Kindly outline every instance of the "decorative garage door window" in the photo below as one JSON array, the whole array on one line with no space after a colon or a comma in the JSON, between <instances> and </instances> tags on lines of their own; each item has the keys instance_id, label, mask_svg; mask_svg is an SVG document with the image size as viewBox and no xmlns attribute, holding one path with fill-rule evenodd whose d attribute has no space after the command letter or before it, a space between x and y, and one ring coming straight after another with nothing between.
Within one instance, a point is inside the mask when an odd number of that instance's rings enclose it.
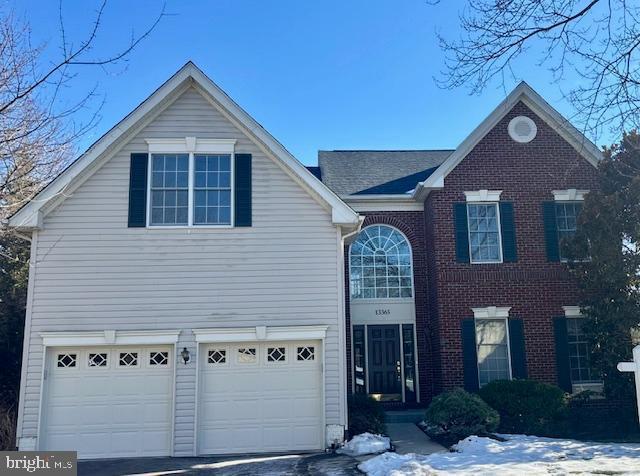
<instances>
[{"instance_id":1,"label":"decorative garage door window","mask_svg":"<svg viewBox=\"0 0 640 476\"><path fill-rule=\"evenodd\" d=\"M57 368L71 368L76 367L77 359L77 354L71 353L57 354Z\"/></svg>"},{"instance_id":2,"label":"decorative garage door window","mask_svg":"<svg viewBox=\"0 0 640 476\"><path fill-rule=\"evenodd\" d=\"M286 351L285 347L269 347L267 350L267 362L286 362Z\"/></svg>"},{"instance_id":3,"label":"decorative garage door window","mask_svg":"<svg viewBox=\"0 0 640 476\"><path fill-rule=\"evenodd\" d=\"M362 230L357 239L350 247L350 282L351 298L356 299L407 298L413 297L411 248L405 236L393 227L381 225L371 225Z\"/></svg>"},{"instance_id":4,"label":"decorative garage door window","mask_svg":"<svg viewBox=\"0 0 640 476\"><path fill-rule=\"evenodd\" d=\"M136 367L138 364L138 352L120 352L119 357L119 366L124 367Z\"/></svg>"},{"instance_id":5,"label":"decorative garage door window","mask_svg":"<svg viewBox=\"0 0 640 476\"><path fill-rule=\"evenodd\" d=\"M222 364L226 363L226 349L214 349L208 351L207 362L210 364Z\"/></svg>"},{"instance_id":6,"label":"decorative garage door window","mask_svg":"<svg viewBox=\"0 0 640 476\"><path fill-rule=\"evenodd\" d=\"M88 353L88 367L107 367L107 353Z\"/></svg>"},{"instance_id":7,"label":"decorative garage door window","mask_svg":"<svg viewBox=\"0 0 640 476\"><path fill-rule=\"evenodd\" d=\"M149 366L164 366L168 365L168 352L158 352L152 351L149 355Z\"/></svg>"},{"instance_id":8,"label":"decorative garage door window","mask_svg":"<svg viewBox=\"0 0 640 476\"><path fill-rule=\"evenodd\" d=\"M247 364L252 363L256 363L257 361L256 352L256 348L238 348L238 362Z\"/></svg>"},{"instance_id":9,"label":"decorative garage door window","mask_svg":"<svg viewBox=\"0 0 640 476\"><path fill-rule=\"evenodd\" d=\"M297 347L297 360L300 361L311 361L315 360L315 350L314 346L306 346L302 347Z\"/></svg>"}]
</instances>

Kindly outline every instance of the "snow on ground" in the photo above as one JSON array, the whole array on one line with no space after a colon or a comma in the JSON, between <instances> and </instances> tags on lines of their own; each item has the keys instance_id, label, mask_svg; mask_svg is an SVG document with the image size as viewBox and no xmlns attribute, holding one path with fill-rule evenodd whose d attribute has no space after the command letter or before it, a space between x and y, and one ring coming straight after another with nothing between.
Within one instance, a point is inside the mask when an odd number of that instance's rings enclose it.
<instances>
[{"instance_id":1,"label":"snow on ground","mask_svg":"<svg viewBox=\"0 0 640 476\"><path fill-rule=\"evenodd\" d=\"M371 476L396 476L405 475L420 476L449 474L482 476L487 475L547 475L551 474L562 475L570 473L584 475L599 474L615 475L613 474L640 475L640 444L627 444L621 443L609 444L545 438L521 435L499 435L508 441L502 442L488 438L473 436L466 438L453 447L457 452L437 453L428 456L415 454L401 455L393 453L384 453L360 464L357 468Z\"/></svg>"},{"instance_id":2,"label":"snow on ground","mask_svg":"<svg viewBox=\"0 0 640 476\"><path fill-rule=\"evenodd\" d=\"M372 433L365 433L354 436L352 439L345 443L343 447L338 450L338 453L346 454L352 456L364 455L369 454L379 453L390 449L390 438L384 436L371 434Z\"/></svg>"}]
</instances>

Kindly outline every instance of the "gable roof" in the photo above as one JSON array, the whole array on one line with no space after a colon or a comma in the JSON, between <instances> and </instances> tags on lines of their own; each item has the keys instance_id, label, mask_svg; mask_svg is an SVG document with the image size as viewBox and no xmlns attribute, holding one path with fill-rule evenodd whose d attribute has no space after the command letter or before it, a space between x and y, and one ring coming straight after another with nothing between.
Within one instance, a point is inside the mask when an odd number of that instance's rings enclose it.
<instances>
[{"instance_id":1,"label":"gable roof","mask_svg":"<svg viewBox=\"0 0 640 476\"><path fill-rule=\"evenodd\" d=\"M43 215L65 198L72 189L87 178L134 134L149 117L154 116L163 110L192 85L201 92L206 95L246 134L270 157L279 163L283 169L316 199L330 208L333 223L353 227L358 226L360 221L359 216L290 153L270 134L195 65L189 61L136 108L91 146L77 159L32 199L9 219L9 227L30 229L41 227Z\"/></svg>"},{"instance_id":2,"label":"gable roof","mask_svg":"<svg viewBox=\"0 0 640 476\"><path fill-rule=\"evenodd\" d=\"M413 197L422 201L428 194L431 189L443 188L446 177L498 123L505 115L509 113L518 102L522 102L561 136L581 155L596 168L603 155L595 144L591 141L548 103L533 89L526 82L522 81L453 152L438 168L435 173L431 174L427 179L419 183L414 190Z\"/></svg>"},{"instance_id":3,"label":"gable roof","mask_svg":"<svg viewBox=\"0 0 640 476\"><path fill-rule=\"evenodd\" d=\"M318 151L318 163L322 176L322 181L336 193L343 198L351 195L368 193L375 194L405 194L415 188L417 183L426 179L428 175L426 171L431 170L440 165L454 150L336 150L334 151Z\"/></svg>"}]
</instances>

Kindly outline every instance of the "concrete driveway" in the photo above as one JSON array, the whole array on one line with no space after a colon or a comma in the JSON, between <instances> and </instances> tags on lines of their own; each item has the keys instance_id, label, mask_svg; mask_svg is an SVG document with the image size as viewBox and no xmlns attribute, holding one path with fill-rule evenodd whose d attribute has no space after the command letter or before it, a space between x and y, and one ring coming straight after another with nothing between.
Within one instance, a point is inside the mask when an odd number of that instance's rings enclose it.
<instances>
[{"instance_id":1,"label":"concrete driveway","mask_svg":"<svg viewBox=\"0 0 640 476\"><path fill-rule=\"evenodd\" d=\"M343 476L362 475L356 468L358 461L346 455L323 454L307 455L297 455L293 454L276 456L258 455L253 455L230 457L166 458L140 458L86 461L78 463L78 475L104 476L121 475L152 476L173 475L206 475L211 474L226 476L262 475L311 476L320 475Z\"/></svg>"}]
</instances>

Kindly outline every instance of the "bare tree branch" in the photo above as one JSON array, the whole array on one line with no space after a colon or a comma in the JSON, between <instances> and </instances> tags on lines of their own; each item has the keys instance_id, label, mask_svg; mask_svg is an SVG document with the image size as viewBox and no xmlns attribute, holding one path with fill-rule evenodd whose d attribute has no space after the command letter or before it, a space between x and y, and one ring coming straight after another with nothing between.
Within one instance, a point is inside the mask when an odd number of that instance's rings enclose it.
<instances>
[{"instance_id":1,"label":"bare tree branch","mask_svg":"<svg viewBox=\"0 0 640 476\"><path fill-rule=\"evenodd\" d=\"M491 81L500 80L503 86L506 79L514 79L525 53L538 59L537 65L548 67L558 85L569 84L568 91L564 94L576 109L576 115L572 119L578 120L584 131L596 137L607 127L620 135L621 131L639 128L640 122L640 4L623 0L468 0L466 8L460 16L462 35L455 40L439 34L439 41L446 54L445 68L437 84L450 88L466 85L473 93L480 93Z\"/></svg>"}]
</instances>

